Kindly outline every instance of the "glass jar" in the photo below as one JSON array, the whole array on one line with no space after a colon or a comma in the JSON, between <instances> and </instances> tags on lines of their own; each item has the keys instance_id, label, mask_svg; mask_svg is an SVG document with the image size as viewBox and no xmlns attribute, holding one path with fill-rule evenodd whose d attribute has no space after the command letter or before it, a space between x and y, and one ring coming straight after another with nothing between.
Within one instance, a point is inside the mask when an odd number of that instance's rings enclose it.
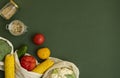
<instances>
[{"instance_id":1,"label":"glass jar","mask_svg":"<svg viewBox=\"0 0 120 78\"><path fill-rule=\"evenodd\" d=\"M21 21L19 20L15 20L11 22L11 23L6 26L7 30L9 30L9 31L12 35L17 36L24 34L26 31L27 33L27 26Z\"/></svg>"},{"instance_id":2,"label":"glass jar","mask_svg":"<svg viewBox=\"0 0 120 78\"><path fill-rule=\"evenodd\" d=\"M18 8L18 5L14 2L10 2L6 4L0 11L0 15L7 20L9 20L16 12Z\"/></svg>"}]
</instances>

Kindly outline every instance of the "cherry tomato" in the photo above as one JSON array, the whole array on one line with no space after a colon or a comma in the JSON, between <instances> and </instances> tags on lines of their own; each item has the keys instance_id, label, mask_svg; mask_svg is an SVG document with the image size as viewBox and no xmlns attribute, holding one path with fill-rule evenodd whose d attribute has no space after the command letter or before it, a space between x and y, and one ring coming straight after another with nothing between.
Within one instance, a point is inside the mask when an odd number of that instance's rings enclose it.
<instances>
[{"instance_id":1,"label":"cherry tomato","mask_svg":"<svg viewBox=\"0 0 120 78\"><path fill-rule=\"evenodd\" d=\"M35 33L33 40L33 41L36 45L40 45L44 43L45 39L44 35L42 34L38 34L40 33L36 34Z\"/></svg>"}]
</instances>

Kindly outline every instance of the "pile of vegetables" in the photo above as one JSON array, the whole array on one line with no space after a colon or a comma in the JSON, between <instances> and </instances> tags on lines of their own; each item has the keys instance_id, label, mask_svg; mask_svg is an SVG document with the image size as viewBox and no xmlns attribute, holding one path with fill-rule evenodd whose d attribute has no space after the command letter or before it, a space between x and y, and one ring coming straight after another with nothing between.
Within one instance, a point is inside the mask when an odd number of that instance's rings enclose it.
<instances>
[{"instance_id":1,"label":"pile of vegetables","mask_svg":"<svg viewBox=\"0 0 120 78\"><path fill-rule=\"evenodd\" d=\"M18 58L20 59L20 63L23 68L29 71L35 72L41 74L42 74L49 68L54 64L54 60L53 62L50 58L49 60L50 53L50 49L48 48L42 48L38 49L37 54L40 59L44 61L39 64L37 64L37 61L35 57L31 55L26 55L26 54L28 51L28 47L25 45L24 45L20 47L17 52Z\"/></svg>"},{"instance_id":2,"label":"pile of vegetables","mask_svg":"<svg viewBox=\"0 0 120 78\"><path fill-rule=\"evenodd\" d=\"M37 54L39 58L39 59L44 60L40 63L38 63L36 58L33 56L29 54L28 53L28 47L27 45L22 45L17 51L16 50L17 54L21 67L28 71L33 72L40 74L44 74L44 72L52 66L53 66L54 62L53 60L49 59L51 53L50 49L46 47L44 48L39 48L37 52ZM14 77L15 75L15 71L14 73L15 69L15 59L13 51L12 53L8 53L5 57L5 68L4 66L5 72L5 78L16 78ZM43 34L35 34L35 36L33 38L33 43L37 44L35 45L40 45L44 43L45 38ZM10 70L12 71L9 71Z\"/></svg>"},{"instance_id":3,"label":"pile of vegetables","mask_svg":"<svg viewBox=\"0 0 120 78\"><path fill-rule=\"evenodd\" d=\"M60 78L58 77L65 78L79 78L79 71L77 67L73 64L69 62L60 60L60 59L50 57L51 53L50 49L46 47L42 48L39 48L36 53L37 53L38 58L41 60L42 60L42 62L38 62L36 58L28 53L28 47L27 45L23 45L14 52L13 51L12 49L11 52L6 54L4 58L4 69L3 69L5 72L5 78L33 78L33 77L36 78L41 78L39 77L48 78ZM33 38L33 43L36 45L42 45L44 43L45 39L44 35L42 34L35 34L35 36ZM0 67L1 69L1 65ZM72 73L69 73L70 72Z\"/></svg>"}]
</instances>

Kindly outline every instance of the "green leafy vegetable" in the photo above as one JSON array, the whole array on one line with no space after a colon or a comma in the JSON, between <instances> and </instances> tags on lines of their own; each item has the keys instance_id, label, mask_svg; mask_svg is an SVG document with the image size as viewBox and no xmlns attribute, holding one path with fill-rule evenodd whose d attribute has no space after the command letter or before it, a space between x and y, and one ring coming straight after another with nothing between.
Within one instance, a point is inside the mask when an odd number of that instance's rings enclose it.
<instances>
[{"instance_id":1,"label":"green leafy vegetable","mask_svg":"<svg viewBox=\"0 0 120 78\"><path fill-rule=\"evenodd\" d=\"M55 68L52 72L53 74L57 74L58 72L57 68L56 70Z\"/></svg>"},{"instance_id":2,"label":"green leafy vegetable","mask_svg":"<svg viewBox=\"0 0 120 78\"><path fill-rule=\"evenodd\" d=\"M74 74L68 74L64 76L68 77L66 78L76 78Z\"/></svg>"},{"instance_id":3,"label":"green leafy vegetable","mask_svg":"<svg viewBox=\"0 0 120 78\"><path fill-rule=\"evenodd\" d=\"M4 59L5 55L11 52L12 48L7 42L1 39L0 40L0 61L2 61Z\"/></svg>"}]
</instances>

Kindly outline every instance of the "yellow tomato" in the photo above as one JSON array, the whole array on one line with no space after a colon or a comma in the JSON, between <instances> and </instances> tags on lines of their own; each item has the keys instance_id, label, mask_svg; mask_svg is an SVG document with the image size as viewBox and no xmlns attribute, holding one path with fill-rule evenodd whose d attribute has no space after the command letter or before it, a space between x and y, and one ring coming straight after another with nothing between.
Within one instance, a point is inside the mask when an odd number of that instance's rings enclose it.
<instances>
[{"instance_id":1,"label":"yellow tomato","mask_svg":"<svg viewBox=\"0 0 120 78\"><path fill-rule=\"evenodd\" d=\"M49 58L49 57L51 53L49 48L40 48L39 50L38 48L37 54L40 59L45 59Z\"/></svg>"}]
</instances>

